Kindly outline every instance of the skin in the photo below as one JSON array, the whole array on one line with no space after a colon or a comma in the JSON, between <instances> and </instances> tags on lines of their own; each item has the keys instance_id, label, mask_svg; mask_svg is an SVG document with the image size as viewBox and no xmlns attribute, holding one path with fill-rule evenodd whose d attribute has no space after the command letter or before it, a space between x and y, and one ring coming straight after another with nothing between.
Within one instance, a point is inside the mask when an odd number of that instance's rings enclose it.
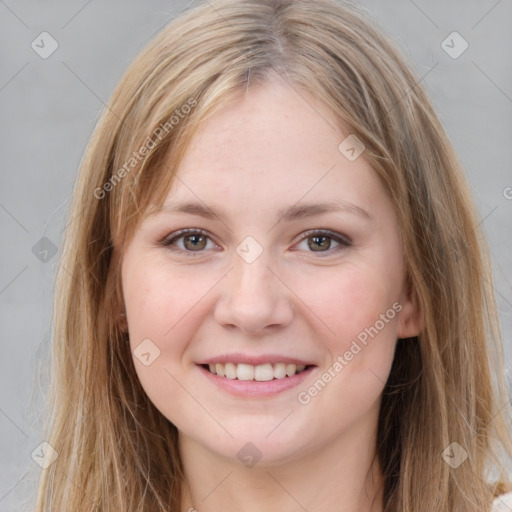
<instances>
[{"instance_id":1,"label":"skin","mask_svg":"<svg viewBox=\"0 0 512 512\"><path fill-rule=\"evenodd\" d=\"M166 200L168 206L184 201L193 201L224 210L225 217L208 219L188 213L152 212L142 220L122 255L123 292L132 351L146 338L159 348L161 354L147 367L133 356L138 377L152 402L179 429L180 449L186 476L182 509L256 511L276 509L283 511L382 511L381 471L374 459L380 397L390 370L397 338L417 335L419 328L418 311L404 283L403 255L395 212L379 180L363 155L351 162L337 148L350 133L338 130L328 111L312 97L275 79L253 86L235 102L210 119L195 136ZM317 365L301 385L267 398L233 396L213 385L196 363L210 357L233 352L252 355L279 354L302 359ZM297 394L307 389L344 354L362 331L374 324L396 302L402 309L306 404L298 402ZM278 210L298 204L344 201L367 211L369 217L346 210L286 221L277 217ZM174 241L174 251L159 242L182 228L201 228L209 238L197 251L187 238ZM248 235L255 239L263 252L250 264L235 251ZM306 230L328 230L351 239L351 246L342 246L333 238L327 239L327 248ZM246 467L236 455L250 441L262 456L254 467Z\"/></svg>"}]
</instances>

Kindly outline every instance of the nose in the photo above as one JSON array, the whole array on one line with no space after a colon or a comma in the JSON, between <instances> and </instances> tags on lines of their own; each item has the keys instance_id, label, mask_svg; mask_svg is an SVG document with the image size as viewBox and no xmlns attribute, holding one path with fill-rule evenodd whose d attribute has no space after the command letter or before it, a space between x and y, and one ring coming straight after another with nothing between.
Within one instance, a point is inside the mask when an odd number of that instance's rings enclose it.
<instances>
[{"instance_id":1,"label":"nose","mask_svg":"<svg viewBox=\"0 0 512 512\"><path fill-rule=\"evenodd\" d=\"M233 329L237 328L244 332L259 335L265 334L272 330L282 328L290 324L293 318L294 310L292 300L293 294L278 276L278 272L269 266L270 261L264 256L265 252L255 261L249 264L236 254L234 256L234 267L225 278L219 291L220 295L215 308L215 318L219 325Z\"/></svg>"}]
</instances>

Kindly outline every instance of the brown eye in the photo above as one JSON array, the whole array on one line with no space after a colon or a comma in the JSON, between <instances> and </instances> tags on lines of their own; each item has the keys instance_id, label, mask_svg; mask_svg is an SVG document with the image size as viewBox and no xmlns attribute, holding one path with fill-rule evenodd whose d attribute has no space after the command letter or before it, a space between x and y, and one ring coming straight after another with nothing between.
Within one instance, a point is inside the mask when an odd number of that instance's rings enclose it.
<instances>
[{"instance_id":1,"label":"brown eye","mask_svg":"<svg viewBox=\"0 0 512 512\"><path fill-rule=\"evenodd\" d=\"M186 229L175 233L160 242L162 246L167 248L172 251L180 253L186 253L190 254L195 253L199 254L209 249L215 248L216 246L209 236L201 230L195 229Z\"/></svg>"},{"instance_id":2,"label":"brown eye","mask_svg":"<svg viewBox=\"0 0 512 512\"><path fill-rule=\"evenodd\" d=\"M351 246L352 242L347 236L328 231L316 230L315 230L304 233L304 236L297 246L298 249L308 252L324 253L327 255L332 254Z\"/></svg>"},{"instance_id":3,"label":"brown eye","mask_svg":"<svg viewBox=\"0 0 512 512\"><path fill-rule=\"evenodd\" d=\"M330 249L331 243L331 237L327 236L313 236L308 238L308 246L311 250L316 251L321 251Z\"/></svg>"},{"instance_id":4,"label":"brown eye","mask_svg":"<svg viewBox=\"0 0 512 512\"><path fill-rule=\"evenodd\" d=\"M195 235L187 235L182 237L184 241L183 244L186 249L194 251L197 250L203 250L206 246L207 236L201 235L193 234Z\"/></svg>"}]
</instances>

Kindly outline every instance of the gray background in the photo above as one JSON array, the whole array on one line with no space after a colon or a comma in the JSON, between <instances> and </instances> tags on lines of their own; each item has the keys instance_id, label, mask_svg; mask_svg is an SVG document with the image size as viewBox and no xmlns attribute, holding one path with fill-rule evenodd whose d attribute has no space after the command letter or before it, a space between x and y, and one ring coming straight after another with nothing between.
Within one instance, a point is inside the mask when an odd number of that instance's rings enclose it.
<instances>
[{"instance_id":1,"label":"gray background","mask_svg":"<svg viewBox=\"0 0 512 512\"><path fill-rule=\"evenodd\" d=\"M1 305L0 466L0 510L30 510L30 504L20 504L33 490L40 470L30 456L40 442L41 387L46 382L45 365L38 366L48 352L54 273L58 259L51 252L61 241L70 195L84 148L100 113L124 70L157 30L187 6L187 1L70 1L0 0L0 40L2 45L0 74L1 158L0 216L1 240L0 301ZM430 1L425 0L361 1L403 50L416 69L432 97L439 116L463 162L480 215L481 222L490 244L495 267L496 289L508 362L512 360L512 188L512 111L512 0ZM451 32L458 31L470 47L456 60L448 55L440 45ZM58 42L58 48L47 60L40 57L30 45L45 30ZM44 235L49 241L44 262L33 248Z\"/></svg>"}]
</instances>

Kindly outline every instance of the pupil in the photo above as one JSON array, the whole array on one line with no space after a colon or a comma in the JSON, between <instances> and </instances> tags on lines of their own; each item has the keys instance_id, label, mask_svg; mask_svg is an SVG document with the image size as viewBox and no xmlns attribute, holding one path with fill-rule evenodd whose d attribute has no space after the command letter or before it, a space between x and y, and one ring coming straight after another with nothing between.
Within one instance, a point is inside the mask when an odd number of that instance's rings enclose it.
<instances>
[{"instance_id":1,"label":"pupil","mask_svg":"<svg viewBox=\"0 0 512 512\"><path fill-rule=\"evenodd\" d=\"M308 243L309 247L314 251L329 249L330 245L330 237L326 236L314 236L308 239L314 241ZM202 235L189 235L185 237L185 246L190 246L186 248L199 249L204 248L205 244L205 237Z\"/></svg>"},{"instance_id":2,"label":"pupil","mask_svg":"<svg viewBox=\"0 0 512 512\"><path fill-rule=\"evenodd\" d=\"M319 246L319 245L312 245L315 244L320 244L320 250L321 249L328 249L330 246L330 241L329 237L325 236L314 236L309 239L314 241L313 244L309 242L309 247L315 251L317 251Z\"/></svg>"},{"instance_id":3,"label":"pupil","mask_svg":"<svg viewBox=\"0 0 512 512\"><path fill-rule=\"evenodd\" d=\"M203 235L188 235L185 239L185 246L188 246L187 242L192 244L189 248L196 249L200 249L204 248L204 244L205 238Z\"/></svg>"}]
</instances>

